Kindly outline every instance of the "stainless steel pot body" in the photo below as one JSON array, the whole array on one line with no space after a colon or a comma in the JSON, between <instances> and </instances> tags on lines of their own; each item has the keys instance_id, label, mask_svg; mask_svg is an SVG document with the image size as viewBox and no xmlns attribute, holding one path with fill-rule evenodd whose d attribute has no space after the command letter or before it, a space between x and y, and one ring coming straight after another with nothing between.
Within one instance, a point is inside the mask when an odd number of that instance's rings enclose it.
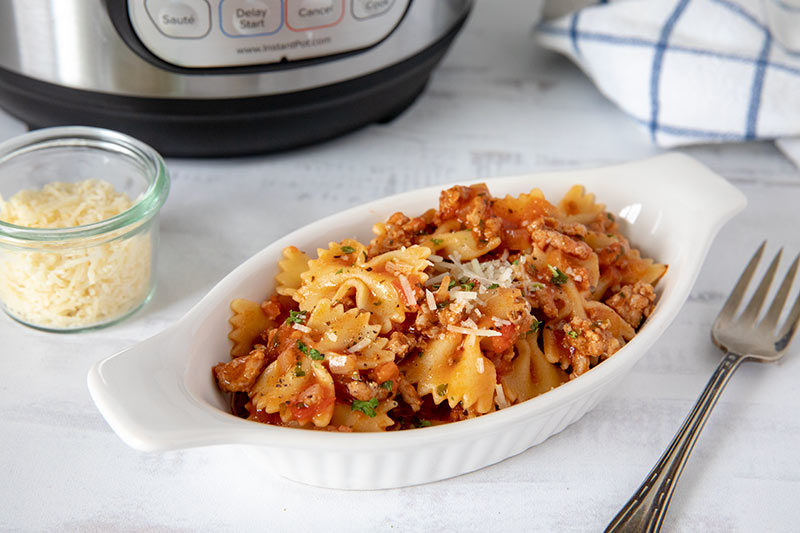
<instances>
[{"instance_id":1,"label":"stainless steel pot body","mask_svg":"<svg viewBox=\"0 0 800 533\"><path fill-rule=\"evenodd\" d=\"M208 99L239 98L283 94L312 89L359 78L414 56L451 31L467 15L472 0L333 0L261 0L189 0L5 0L0 3L0 68L32 79L74 89L118 95L153 98ZM278 47L332 39L340 45L301 54L295 59L266 54L242 61L229 53L236 48ZM181 29L162 24L184 4L194 8L195 16L202 16L208 30L205 36L180 37ZM282 16L281 31L268 35L245 25L258 23L258 5L271 5ZM303 21L298 6L307 5L306 12L333 4L342 20L332 26ZM372 28L373 43L356 41L347 46L347 34L353 36L367 27ZM224 48L229 51L204 65L202 59ZM366 9L384 9L388 4L391 8L370 18ZM380 17L390 17L382 20L380 29L376 29ZM241 36L229 33L239 28ZM254 13L254 17L236 15Z\"/></svg>"}]
</instances>

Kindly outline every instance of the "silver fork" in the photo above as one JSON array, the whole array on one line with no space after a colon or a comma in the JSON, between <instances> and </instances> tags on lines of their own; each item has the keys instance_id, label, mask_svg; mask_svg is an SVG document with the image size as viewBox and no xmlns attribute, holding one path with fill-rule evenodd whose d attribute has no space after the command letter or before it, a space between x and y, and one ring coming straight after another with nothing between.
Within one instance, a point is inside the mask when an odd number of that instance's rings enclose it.
<instances>
[{"instance_id":1,"label":"silver fork","mask_svg":"<svg viewBox=\"0 0 800 533\"><path fill-rule=\"evenodd\" d=\"M656 532L660 529L676 484L702 428L731 376L743 360L776 361L782 357L800 321L800 294L794 303L785 321L779 325L779 320L798 268L799 255L795 258L781 284L764 318L758 323L758 318L780 261L782 249L777 253L746 307L737 318L736 313L762 256L766 244L765 240L751 259L716 319L712 329L712 340L725 354L694 407L656 465L639 488L606 528L605 532Z\"/></svg>"}]
</instances>

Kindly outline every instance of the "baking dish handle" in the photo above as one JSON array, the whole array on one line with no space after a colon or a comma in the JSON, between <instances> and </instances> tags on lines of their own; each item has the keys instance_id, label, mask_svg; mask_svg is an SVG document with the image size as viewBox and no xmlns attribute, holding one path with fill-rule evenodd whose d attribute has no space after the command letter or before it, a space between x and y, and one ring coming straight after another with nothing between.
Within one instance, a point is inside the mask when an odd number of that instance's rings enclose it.
<instances>
[{"instance_id":1,"label":"baking dish handle","mask_svg":"<svg viewBox=\"0 0 800 533\"><path fill-rule=\"evenodd\" d=\"M198 400L186 390L183 376L178 373L184 368L187 347L176 342L181 336L175 326L157 335L126 349L95 364L89 372L87 380L91 396L104 418L123 441L132 447L144 451L158 451L221 443L218 432L210 432L207 428L212 427L211 420L218 428L219 418L225 414ZM176 364L175 358L181 359L180 364Z\"/></svg>"}]
</instances>

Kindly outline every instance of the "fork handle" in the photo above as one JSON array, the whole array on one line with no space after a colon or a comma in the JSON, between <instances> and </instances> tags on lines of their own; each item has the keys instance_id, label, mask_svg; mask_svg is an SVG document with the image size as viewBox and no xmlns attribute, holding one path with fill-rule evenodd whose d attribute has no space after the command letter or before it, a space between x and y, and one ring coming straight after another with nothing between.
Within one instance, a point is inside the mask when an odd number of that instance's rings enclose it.
<instances>
[{"instance_id":1,"label":"fork handle","mask_svg":"<svg viewBox=\"0 0 800 533\"><path fill-rule=\"evenodd\" d=\"M660 529L676 484L697 439L706 421L729 379L740 363L746 356L728 352L720 362L692 410L656 465L639 488L606 528L605 532L656 532Z\"/></svg>"}]
</instances>

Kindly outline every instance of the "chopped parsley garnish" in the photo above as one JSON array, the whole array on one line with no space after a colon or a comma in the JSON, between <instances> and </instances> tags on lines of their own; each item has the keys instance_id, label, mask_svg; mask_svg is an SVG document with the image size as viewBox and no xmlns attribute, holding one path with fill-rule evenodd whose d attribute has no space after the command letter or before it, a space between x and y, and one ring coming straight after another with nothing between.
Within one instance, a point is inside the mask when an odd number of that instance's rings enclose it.
<instances>
[{"instance_id":1,"label":"chopped parsley garnish","mask_svg":"<svg viewBox=\"0 0 800 533\"><path fill-rule=\"evenodd\" d=\"M378 414L375 410L378 405L378 398L372 398L371 400L365 401L354 399L351 406L352 411L359 411L365 414L371 418L373 418Z\"/></svg>"},{"instance_id":2,"label":"chopped parsley garnish","mask_svg":"<svg viewBox=\"0 0 800 533\"><path fill-rule=\"evenodd\" d=\"M490 290L495 289L499 287L500 287L500 285L496 283L492 283L488 288Z\"/></svg>"},{"instance_id":3,"label":"chopped parsley garnish","mask_svg":"<svg viewBox=\"0 0 800 533\"><path fill-rule=\"evenodd\" d=\"M474 281L470 280L467 278L462 278L459 282L460 285L462 289L469 290L473 290L475 285Z\"/></svg>"},{"instance_id":4,"label":"chopped parsley garnish","mask_svg":"<svg viewBox=\"0 0 800 533\"><path fill-rule=\"evenodd\" d=\"M437 395L442 396L443 396L447 393L448 385L446 382L445 384L441 384L436 387L436 391Z\"/></svg>"},{"instance_id":5,"label":"chopped parsley garnish","mask_svg":"<svg viewBox=\"0 0 800 533\"><path fill-rule=\"evenodd\" d=\"M351 246L347 245L345 246L343 246L340 248L343 253L348 254L355 252L355 248Z\"/></svg>"},{"instance_id":6,"label":"chopped parsley garnish","mask_svg":"<svg viewBox=\"0 0 800 533\"><path fill-rule=\"evenodd\" d=\"M614 215L613 216L610 212L606 212L606 214L607 218L613 222L615 220Z\"/></svg>"},{"instance_id":7,"label":"chopped parsley garnish","mask_svg":"<svg viewBox=\"0 0 800 533\"><path fill-rule=\"evenodd\" d=\"M534 292L540 290L544 288L544 284L539 282L533 282L531 285L531 291Z\"/></svg>"},{"instance_id":8,"label":"chopped parsley garnish","mask_svg":"<svg viewBox=\"0 0 800 533\"><path fill-rule=\"evenodd\" d=\"M551 279L551 283L555 285L562 285L568 281L568 276L557 267L551 266L553 265L548 265L552 275Z\"/></svg>"},{"instance_id":9,"label":"chopped parsley garnish","mask_svg":"<svg viewBox=\"0 0 800 533\"><path fill-rule=\"evenodd\" d=\"M567 333L569 337L573 338L573 339L578 337L579 336L579 332L575 330L571 330Z\"/></svg>"},{"instance_id":10,"label":"chopped parsley garnish","mask_svg":"<svg viewBox=\"0 0 800 533\"><path fill-rule=\"evenodd\" d=\"M437 309L441 309L447 307L450 303L449 299L448 301L445 301L437 303Z\"/></svg>"},{"instance_id":11,"label":"chopped parsley garnish","mask_svg":"<svg viewBox=\"0 0 800 533\"><path fill-rule=\"evenodd\" d=\"M390 392L393 390L393 382L392 380L388 380L380 384L381 388L385 389Z\"/></svg>"},{"instance_id":12,"label":"chopped parsley garnish","mask_svg":"<svg viewBox=\"0 0 800 533\"><path fill-rule=\"evenodd\" d=\"M489 241L486 239L480 239L479 242L481 244L488 244Z\"/></svg>"},{"instance_id":13,"label":"chopped parsley garnish","mask_svg":"<svg viewBox=\"0 0 800 533\"><path fill-rule=\"evenodd\" d=\"M298 359L296 363L294 371L294 375L297 377L302 377L306 375L305 371L302 368L302 362Z\"/></svg>"},{"instance_id":14,"label":"chopped parsley garnish","mask_svg":"<svg viewBox=\"0 0 800 533\"><path fill-rule=\"evenodd\" d=\"M444 242L443 241L442 239L434 238L433 237L432 242L435 246L439 246L440 245Z\"/></svg>"},{"instance_id":15,"label":"chopped parsley garnish","mask_svg":"<svg viewBox=\"0 0 800 533\"><path fill-rule=\"evenodd\" d=\"M297 346L299 350L313 360L324 360L324 355L320 352L312 347L308 347L306 344L301 341L297 341Z\"/></svg>"},{"instance_id":16,"label":"chopped parsley garnish","mask_svg":"<svg viewBox=\"0 0 800 533\"><path fill-rule=\"evenodd\" d=\"M518 265L519 263L519 259L515 259L512 263L514 265Z\"/></svg>"},{"instance_id":17,"label":"chopped parsley garnish","mask_svg":"<svg viewBox=\"0 0 800 533\"><path fill-rule=\"evenodd\" d=\"M612 233L606 233L607 237L612 238L613 238L616 236Z\"/></svg>"},{"instance_id":18,"label":"chopped parsley garnish","mask_svg":"<svg viewBox=\"0 0 800 533\"><path fill-rule=\"evenodd\" d=\"M455 280L451 280L449 283L448 288L448 290L452 289L457 283Z\"/></svg>"},{"instance_id":19,"label":"chopped parsley garnish","mask_svg":"<svg viewBox=\"0 0 800 533\"><path fill-rule=\"evenodd\" d=\"M300 324L305 321L306 311L297 311L291 310L289 316L286 320L286 324L294 323L295 324Z\"/></svg>"},{"instance_id":20,"label":"chopped parsley garnish","mask_svg":"<svg viewBox=\"0 0 800 533\"><path fill-rule=\"evenodd\" d=\"M431 426L431 421L424 419L415 418L413 422L414 427L418 428L427 427Z\"/></svg>"},{"instance_id":21,"label":"chopped parsley garnish","mask_svg":"<svg viewBox=\"0 0 800 533\"><path fill-rule=\"evenodd\" d=\"M543 321L541 321L535 318L534 317L530 327L528 331L528 333L536 333L539 329L543 323Z\"/></svg>"},{"instance_id":22,"label":"chopped parsley garnish","mask_svg":"<svg viewBox=\"0 0 800 533\"><path fill-rule=\"evenodd\" d=\"M343 272L343 269L342 268L338 269L335 273L335 274L339 274Z\"/></svg>"}]
</instances>

